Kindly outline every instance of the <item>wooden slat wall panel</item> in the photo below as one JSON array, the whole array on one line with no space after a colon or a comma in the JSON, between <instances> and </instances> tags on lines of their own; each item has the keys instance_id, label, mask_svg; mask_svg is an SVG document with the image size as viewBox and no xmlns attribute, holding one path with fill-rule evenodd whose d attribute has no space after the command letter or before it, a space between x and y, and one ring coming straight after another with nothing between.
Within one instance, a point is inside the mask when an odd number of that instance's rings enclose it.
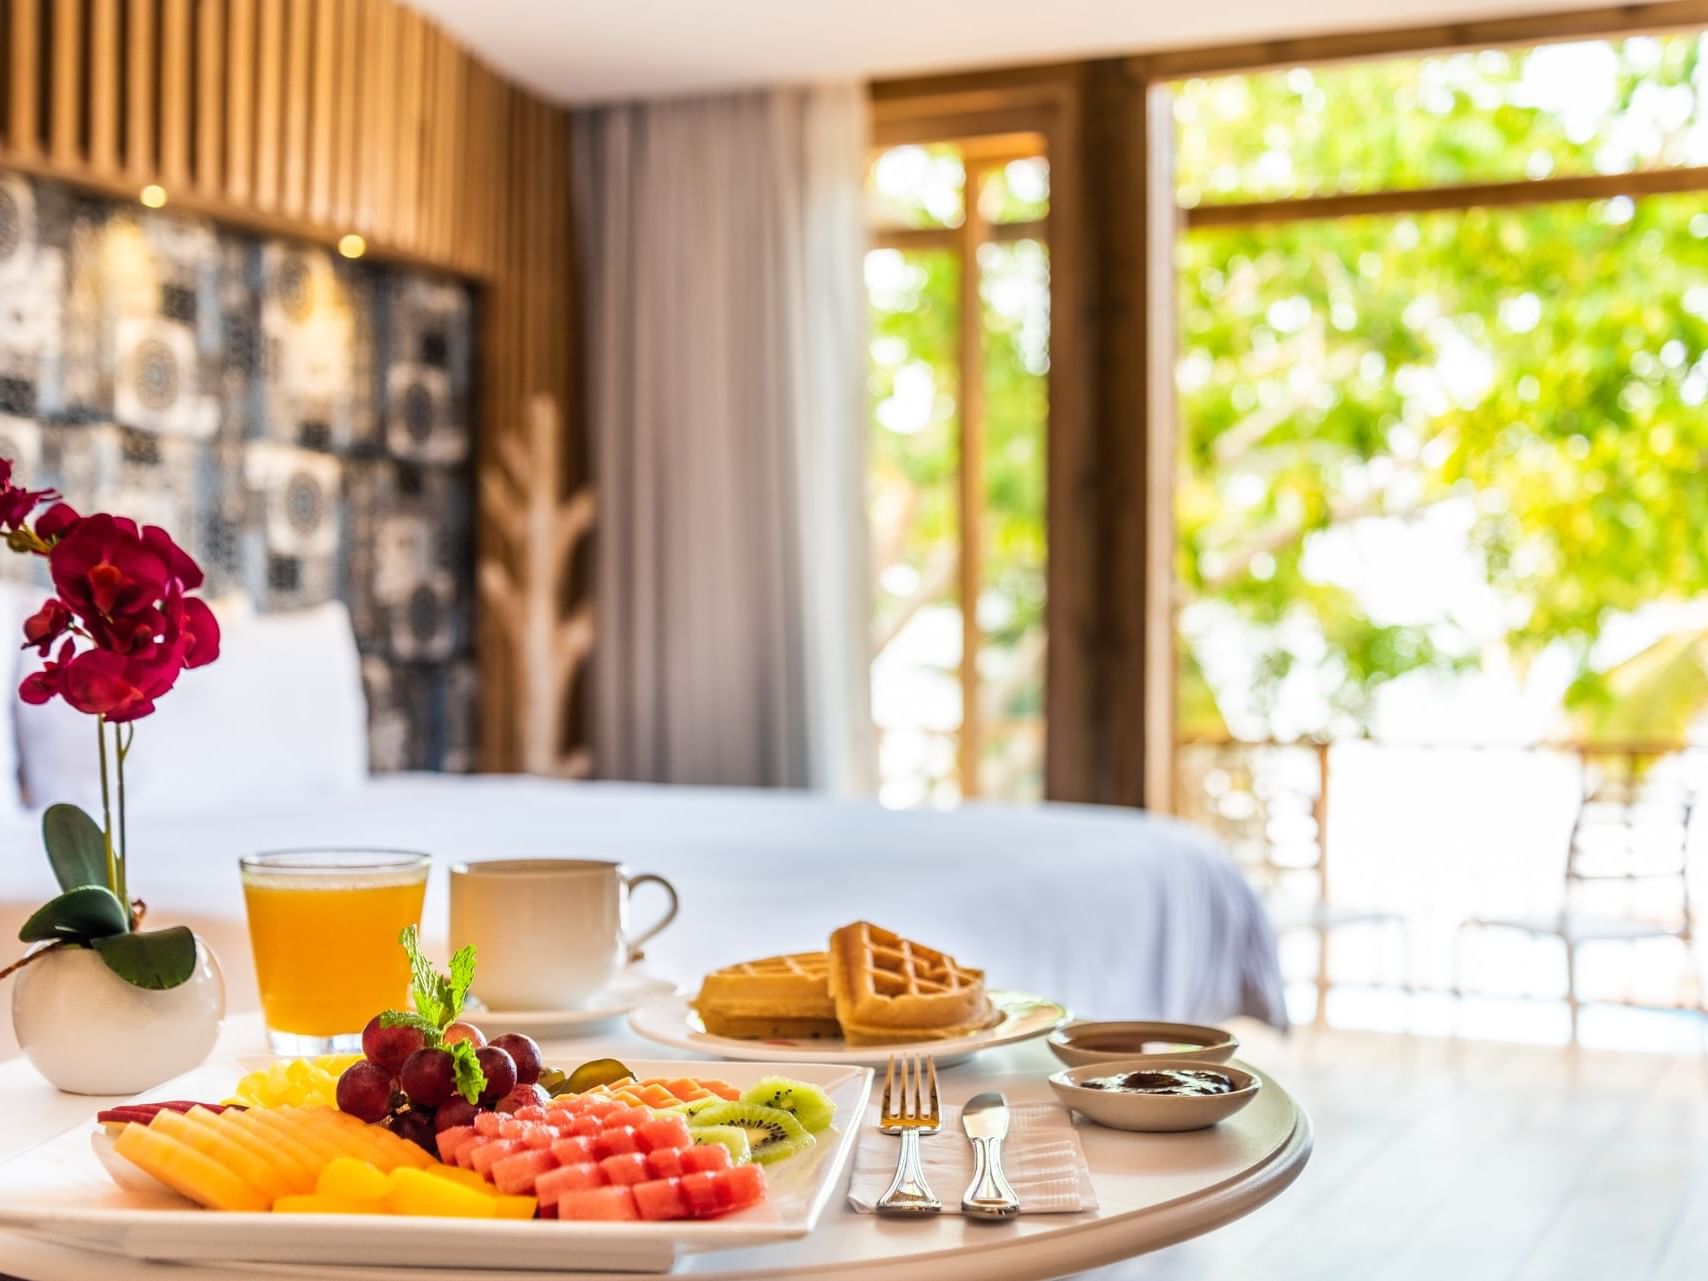
<instances>
[{"instance_id":1,"label":"wooden slat wall panel","mask_svg":"<svg viewBox=\"0 0 1708 1281\"><path fill-rule=\"evenodd\" d=\"M424 22L411 9L402 12L402 34L398 80L399 104L394 145L397 162L394 197L395 230L399 243L410 249L416 248L420 218L420 189L422 117L425 91L424 68Z\"/></svg>"},{"instance_id":2,"label":"wooden slat wall panel","mask_svg":"<svg viewBox=\"0 0 1708 1281\"><path fill-rule=\"evenodd\" d=\"M80 2L54 4L53 14L51 154L54 164L77 164L80 158L83 95L81 81L83 34L82 25L83 7Z\"/></svg>"},{"instance_id":3,"label":"wooden slat wall panel","mask_svg":"<svg viewBox=\"0 0 1708 1281\"><path fill-rule=\"evenodd\" d=\"M22 158L33 159L40 153L39 126L39 68L37 52L39 48L41 8L34 0L12 0L8 50L10 65L7 70L10 84L7 145Z\"/></svg>"},{"instance_id":4,"label":"wooden slat wall panel","mask_svg":"<svg viewBox=\"0 0 1708 1281\"><path fill-rule=\"evenodd\" d=\"M128 0L126 39L125 169L136 183L145 184L157 177L155 140L156 130L156 76L155 47L157 11L156 0Z\"/></svg>"},{"instance_id":5,"label":"wooden slat wall panel","mask_svg":"<svg viewBox=\"0 0 1708 1281\"><path fill-rule=\"evenodd\" d=\"M147 185L161 185L170 205L256 231L336 245L345 233L360 232L371 256L464 274L484 286L478 313L480 422L477 438L483 461L507 438L524 439L543 413L565 425L559 488L565 499L584 488L568 323L573 314L567 113L506 82L421 16L391 0L0 0L4 64L0 66L0 166L134 200ZM477 619L482 765L511 769L524 764L517 647L527 642L495 626L484 610ZM509 560L515 553L483 509L477 551L483 561ZM546 768L583 770L586 755L568 750Z\"/></svg>"},{"instance_id":6,"label":"wooden slat wall panel","mask_svg":"<svg viewBox=\"0 0 1708 1281\"><path fill-rule=\"evenodd\" d=\"M226 73L227 83L226 190L229 201L240 207L249 206L254 189L255 69L255 37L257 26L257 0L230 0L227 15L228 31Z\"/></svg>"},{"instance_id":7,"label":"wooden slat wall panel","mask_svg":"<svg viewBox=\"0 0 1708 1281\"><path fill-rule=\"evenodd\" d=\"M399 10L385 0L366 0L370 10L368 48L374 60L366 109L368 114L363 179L368 194L362 206L367 228L374 233L394 227L394 192L397 161L396 136L397 94L400 31Z\"/></svg>"},{"instance_id":8,"label":"wooden slat wall panel","mask_svg":"<svg viewBox=\"0 0 1708 1281\"><path fill-rule=\"evenodd\" d=\"M361 0L343 0L337 7L341 26L337 46L338 73L336 143L337 150L331 220L337 225L354 227L360 131L362 124L359 69L362 65L365 12Z\"/></svg>"},{"instance_id":9,"label":"wooden slat wall panel","mask_svg":"<svg viewBox=\"0 0 1708 1281\"><path fill-rule=\"evenodd\" d=\"M283 90L282 192L281 207L287 217L300 218L306 210L311 83L310 78L314 0L287 0L285 75Z\"/></svg>"},{"instance_id":10,"label":"wooden slat wall panel","mask_svg":"<svg viewBox=\"0 0 1708 1281\"><path fill-rule=\"evenodd\" d=\"M115 175L120 167L119 144L120 112L119 102L120 30L120 0L93 0L90 10L90 49L88 95L89 117L89 166L95 173L107 176Z\"/></svg>"},{"instance_id":11,"label":"wooden slat wall panel","mask_svg":"<svg viewBox=\"0 0 1708 1281\"><path fill-rule=\"evenodd\" d=\"M337 45L341 32L336 0L316 0L313 29L311 142L310 147L308 213L310 220L321 223L328 221L332 209L335 166L334 145L338 123L335 113L337 94Z\"/></svg>"},{"instance_id":12,"label":"wooden slat wall panel","mask_svg":"<svg viewBox=\"0 0 1708 1281\"><path fill-rule=\"evenodd\" d=\"M225 0L201 0L197 12L196 159L196 187L203 197L217 199L221 191L224 171L225 57Z\"/></svg>"},{"instance_id":13,"label":"wooden slat wall panel","mask_svg":"<svg viewBox=\"0 0 1708 1281\"><path fill-rule=\"evenodd\" d=\"M282 173L281 145L283 132L286 10L286 0L260 0L260 18L257 45L255 136L255 165L253 199L259 209L270 212L277 207Z\"/></svg>"},{"instance_id":14,"label":"wooden slat wall panel","mask_svg":"<svg viewBox=\"0 0 1708 1281\"><path fill-rule=\"evenodd\" d=\"M190 106L192 93L190 80L191 0L163 0L161 14L160 59L159 75L160 147L159 177L168 189L181 187L188 181L191 140Z\"/></svg>"}]
</instances>

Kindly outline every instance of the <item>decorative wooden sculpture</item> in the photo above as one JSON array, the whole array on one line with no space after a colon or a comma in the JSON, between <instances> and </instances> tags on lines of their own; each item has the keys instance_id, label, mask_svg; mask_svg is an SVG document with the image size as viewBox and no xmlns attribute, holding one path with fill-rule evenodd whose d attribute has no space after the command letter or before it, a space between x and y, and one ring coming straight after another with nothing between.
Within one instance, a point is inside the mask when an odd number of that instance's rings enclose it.
<instances>
[{"instance_id":1,"label":"decorative wooden sculpture","mask_svg":"<svg viewBox=\"0 0 1708 1281\"><path fill-rule=\"evenodd\" d=\"M583 487L564 499L561 494L563 423L554 399L538 394L527 403L525 431L502 433L494 443L492 463L480 474L481 508L501 532L504 555L485 555L478 568L481 604L509 650L514 672L518 768L532 774L582 777L591 771L591 756L584 748L571 747L567 724L571 690L593 647L594 625L592 602L584 599L565 617L560 611L560 585L578 541L591 530L596 506L591 488Z\"/></svg>"}]
</instances>

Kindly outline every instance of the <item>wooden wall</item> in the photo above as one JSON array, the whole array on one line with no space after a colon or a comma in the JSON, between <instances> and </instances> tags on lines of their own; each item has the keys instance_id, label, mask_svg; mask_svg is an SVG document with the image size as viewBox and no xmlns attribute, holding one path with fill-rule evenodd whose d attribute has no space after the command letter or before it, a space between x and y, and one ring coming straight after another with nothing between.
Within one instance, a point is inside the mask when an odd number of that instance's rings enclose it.
<instances>
[{"instance_id":1,"label":"wooden wall","mask_svg":"<svg viewBox=\"0 0 1708 1281\"><path fill-rule=\"evenodd\" d=\"M351 232L364 238L367 255L455 273L483 285L480 327L481 410L476 435L483 467L490 466L506 442L530 442L529 415L550 411L561 435L553 474L529 474L547 506L585 495L586 473L572 388L572 264L567 113L506 81L417 13L389 0L0 0L0 166L134 200L150 185L162 188L169 206L239 227L336 245ZM583 650L558 672L548 690L519 658L529 640L483 609L476 641L481 671L481 758L485 768L577 772L586 766L568 701L586 658ZM488 502L511 496L484 486L477 553L483 577L506 573L517 590L549 594L559 615L591 616L565 582L579 533L556 546L548 580L527 562ZM557 750L523 752L520 707L549 700Z\"/></svg>"}]
</instances>

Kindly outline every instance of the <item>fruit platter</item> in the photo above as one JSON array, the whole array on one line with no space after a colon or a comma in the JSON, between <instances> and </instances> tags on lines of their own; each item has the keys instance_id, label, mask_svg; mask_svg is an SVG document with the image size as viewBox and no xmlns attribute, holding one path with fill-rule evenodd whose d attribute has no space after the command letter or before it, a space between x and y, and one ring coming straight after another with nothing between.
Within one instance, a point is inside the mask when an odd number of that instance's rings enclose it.
<instances>
[{"instance_id":1,"label":"fruit platter","mask_svg":"<svg viewBox=\"0 0 1708 1281\"><path fill-rule=\"evenodd\" d=\"M363 1031L361 1055L312 1059L241 1059L208 1064L0 1165L0 1223L82 1246L157 1260L455 1267L489 1266L498 1257L510 1269L664 1271L681 1253L789 1239L810 1233L846 1170L873 1083L869 1070L836 1065L600 1060L554 1064L538 1044L517 1032L488 1039L460 1013L465 990L455 958L449 978L418 964L414 1010L378 1012Z\"/></svg>"}]
</instances>

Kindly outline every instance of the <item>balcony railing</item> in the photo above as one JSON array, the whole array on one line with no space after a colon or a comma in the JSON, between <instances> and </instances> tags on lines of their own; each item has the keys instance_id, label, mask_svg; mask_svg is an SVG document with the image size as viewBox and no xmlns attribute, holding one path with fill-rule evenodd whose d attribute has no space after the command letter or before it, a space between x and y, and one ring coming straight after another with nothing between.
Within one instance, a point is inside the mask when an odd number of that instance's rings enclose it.
<instances>
[{"instance_id":1,"label":"balcony railing","mask_svg":"<svg viewBox=\"0 0 1708 1281\"><path fill-rule=\"evenodd\" d=\"M1269 902L1291 906L1290 922L1312 926L1305 939L1284 940L1284 962L1292 977L1315 979L1319 1018L1335 981L1445 991L1454 985L1454 937L1460 923L1473 917L1560 914L1583 893L1595 911L1613 918L1656 919L1688 913L1690 878L1654 883L1635 867L1595 879L1567 874L1575 821L1587 797L1695 794L1708 785L1708 745L1660 742L1408 743L1369 739L1248 741L1226 738L1184 740L1177 746L1177 807L1182 817L1214 833ZM1676 949L1668 959L1622 967L1596 965L1597 999L1670 1006L1680 1003ZM1535 967L1502 943L1471 987L1499 990ZM1329 934L1340 924L1361 923L1394 926L1400 955L1395 958L1378 930L1329 954ZM1639 830L1625 844L1625 856L1639 859L1645 835Z\"/></svg>"}]
</instances>

